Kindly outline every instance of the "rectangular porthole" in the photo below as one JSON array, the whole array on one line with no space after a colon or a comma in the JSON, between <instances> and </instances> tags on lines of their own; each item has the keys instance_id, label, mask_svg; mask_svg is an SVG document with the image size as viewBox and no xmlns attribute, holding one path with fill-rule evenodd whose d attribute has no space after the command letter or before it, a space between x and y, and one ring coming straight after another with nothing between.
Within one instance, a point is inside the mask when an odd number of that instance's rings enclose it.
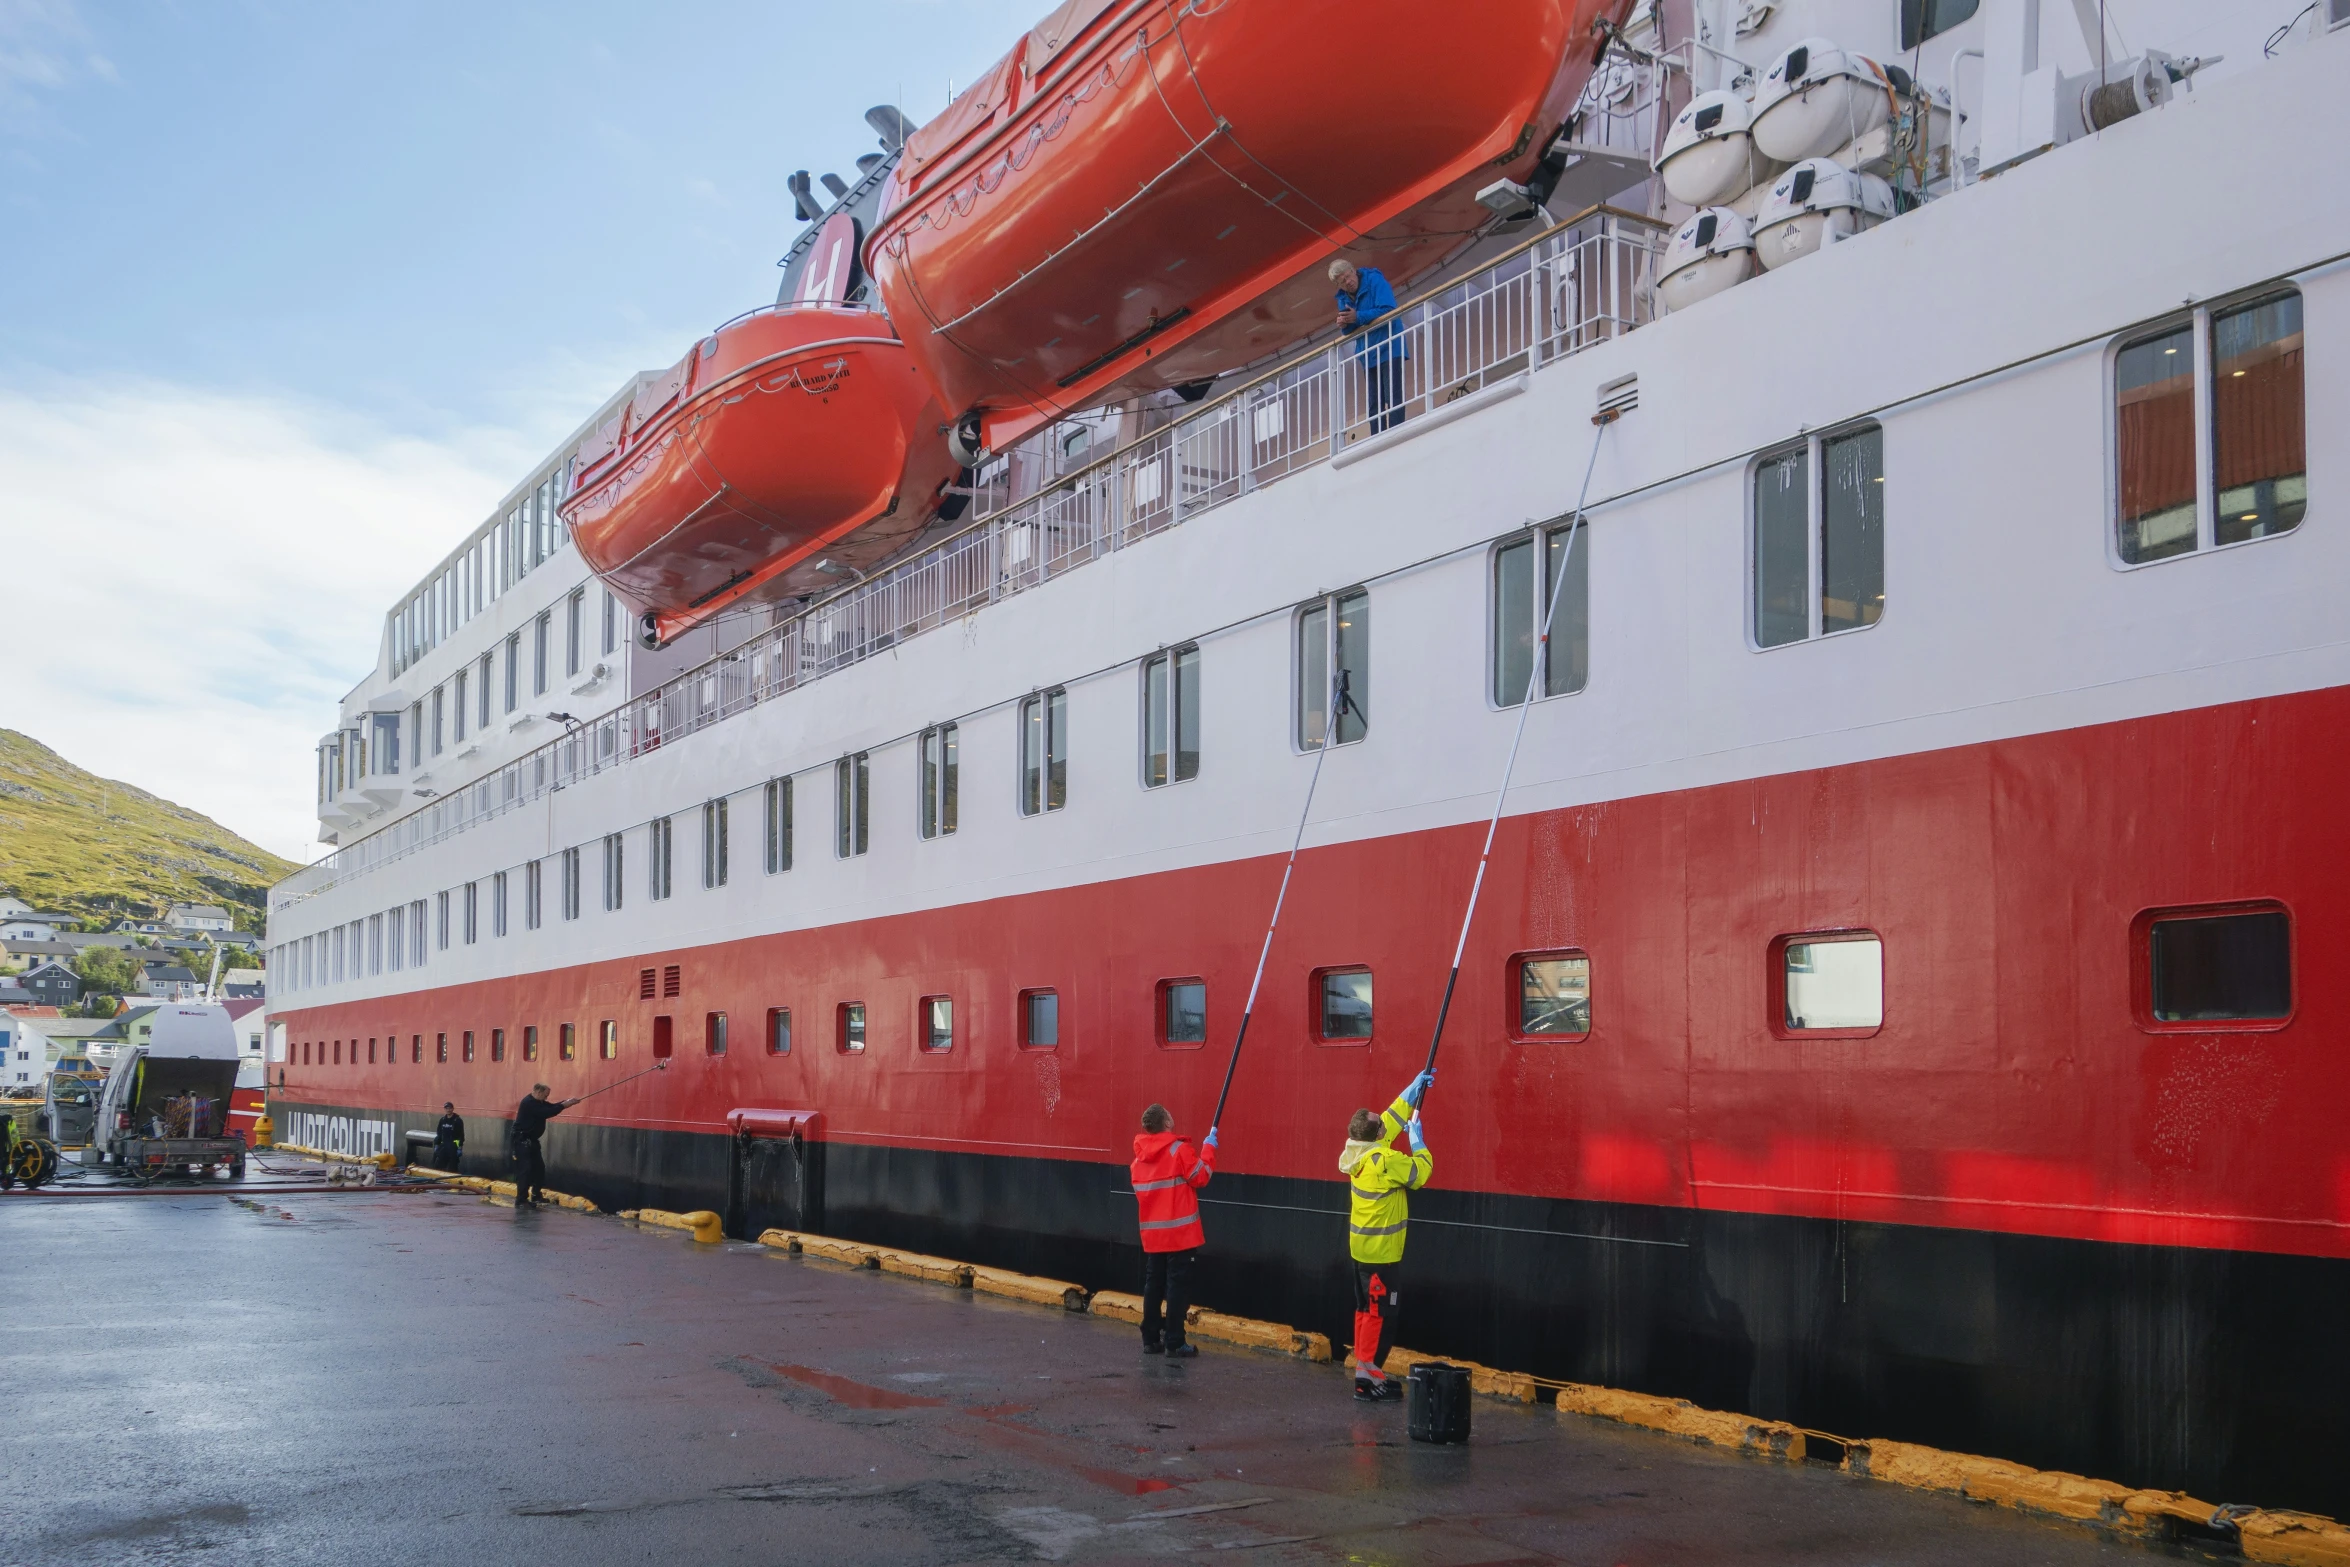
<instances>
[{"instance_id":1,"label":"rectangular porthole","mask_svg":"<svg viewBox=\"0 0 2350 1567\"><path fill-rule=\"evenodd\" d=\"M2291 917L2275 902L2153 910L2138 917L2134 934L2140 1024L2156 1031L2199 1031L2280 1028L2294 1011Z\"/></svg>"},{"instance_id":2,"label":"rectangular porthole","mask_svg":"<svg viewBox=\"0 0 2350 1567\"><path fill-rule=\"evenodd\" d=\"M1048 1049L1057 1047L1061 1038L1061 1018L1060 999L1056 991L1051 989L1031 989L1020 992L1021 1044L1024 1048Z\"/></svg>"},{"instance_id":3,"label":"rectangular porthole","mask_svg":"<svg viewBox=\"0 0 2350 1567\"><path fill-rule=\"evenodd\" d=\"M568 1062L576 1059L577 1049L576 1024L567 1022L560 1025L559 1032L559 1059Z\"/></svg>"},{"instance_id":4,"label":"rectangular porthole","mask_svg":"<svg viewBox=\"0 0 2350 1567\"><path fill-rule=\"evenodd\" d=\"M490 1058L492 1062L503 1062L506 1058L506 1050L505 1029L491 1029Z\"/></svg>"},{"instance_id":5,"label":"rectangular porthole","mask_svg":"<svg viewBox=\"0 0 2350 1567\"><path fill-rule=\"evenodd\" d=\"M540 1058L540 1045L539 1030L536 1025L528 1025L523 1029L523 1046L522 1059L527 1062L537 1062Z\"/></svg>"},{"instance_id":6,"label":"rectangular porthole","mask_svg":"<svg viewBox=\"0 0 2350 1567\"><path fill-rule=\"evenodd\" d=\"M668 1015L656 1015L652 1021L652 1053L655 1060L667 1059L672 1056L674 1047L673 1018Z\"/></svg>"},{"instance_id":7,"label":"rectangular porthole","mask_svg":"<svg viewBox=\"0 0 2350 1567\"><path fill-rule=\"evenodd\" d=\"M1524 701L1531 685L1537 700L1579 692L1587 685L1589 658L1589 585L1590 525L1587 518L1580 526L1555 526L1502 543L1492 556L1493 631L1491 699L1496 707L1515 707ZM1541 643L1540 631L1546 614L1550 616L1549 642ZM1535 567L1537 536L1541 545L1542 569L1539 581ZM1539 682L1534 678L1538 650L1542 668Z\"/></svg>"},{"instance_id":8,"label":"rectangular porthole","mask_svg":"<svg viewBox=\"0 0 2350 1567\"><path fill-rule=\"evenodd\" d=\"M1365 967L1317 970L1313 979L1317 1037L1324 1042L1350 1045L1369 1041L1373 1036L1374 1017L1372 972Z\"/></svg>"},{"instance_id":9,"label":"rectangular porthole","mask_svg":"<svg viewBox=\"0 0 2350 1567\"><path fill-rule=\"evenodd\" d=\"M1197 1048L1205 1044L1207 1036L1207 985L1200 978L1164 980L1158 987L1159 1044L1169 1048Z\"/></svg>"},{"instance_id":10,"label":"rectangular porthole","mask_svg":"<svg viewBox=\"0 0 2350 1567\"><path fill-rule=\"evenodd\" d=\"M1195 646L1185 646L1152 656L1143 661L1143 784L1148 789L1197 777L1199 761L1199 649Z\"/></svg>"},{"instance_id":11,"label":"rectangular porthole","mask_svg":"<svg viewBox=\"0 0 2350 1567\"><path fill-rule=\"evenodd\" d=\"M1774 1027L1784 1036L1867 1037L1882 1025L1884 1005L1882 940L1868 931L1837 931L1782 937L1773 943Z\"/></svg>"},{"instance_id":12,"label":"rectangular porthole","mask_svg":"<svg viewBox=\"0 0 2350 1567\"><path fill-rule=\"evenodd\" d=\"M617 1024L615 1020L605 1020L600 1025L600 1057L606 1060L616 1060L619 1055L619 1044Z\"/></svg>"},{"instance_id":13,"label":"rectangular porthole","mask_svg":"<svg viewBox=\"0 0 2350 1567\"><path fill-rule=\"evenodd\" d=\"M919 740L919 835L926 840L955 834L959 823L959 726L949 723L924 730Z\"/></svg>"},{"instance_id":14,"label":"rectangular porthole","mask_svg":"<svg viewBox=\"0 0 2350 1567\"><path fill-rule=\"evenodd\" d=\"M462 1063L471 1064L475 1058L475 1031L462 1031L461 1045L462 1049Z\"/></svg>"},{"instance_id":15,"label":"rectangular porthole","mask_svg":"<svg viewBox=\"0 0 2350 1567\"><path fill-rule=\"evenodd\" d=\"M449 1050L448 1037L446 1033L440 1033L435 1035L435 1060L437 1064L447 1064L449 1060Z\"/></svg>"},{"instance_id":16,"label":"rectangular porthole","mask_svg":"<svg viewBox=\"0 0 2350 1567\"><path fill-rule=\"evenodd\" d=\"M1591 1030L1591 966L1589 956L1576 950L1553 953L1522 955L1512 960L1513 978L1511 1003L1515 1014L1517 1035L1522 1039L1543 1041L1586 1038Z\"/></svg>"},{"instance_id":17,"label":"rectangular porthole","mask_svg":"<svg viewBox=\"0 0 2350 1567\"><path fill-rule=\"evenodd\" d=\"M728 1018L726 1012L709 1012L705 1016L705 1053L711 1057L722 1057L727 1053L728 1033Z\"/></svg>"},{"instance_id":18,"label":"rectangular porthole","mask_svg":"<svg viewBox=\"0 0 2350 1567\"><path fill-rule=\"evenodd\" d=\"M768 1054L777 1056L788 1055L792 1047L792 1014L789 1008L769 1008L767 1014L766 1048Z\"/></svg>"},{"instance_id":19,"label":"rectangular porthole","mask_svg":"<svg viewBox=\"0 0 2350 1567\"><path fill-rule=\"evenodd\" d=\"M918 1006L921 1049L931 1053L942 1053L952 1049L954 1042L953 1005L951 997L936 995L922 998Z\"/></svg>"},{"instance_id":20,"label":"rectangular porthole","mask_svg":"<svg viewBox=\"0 0 2350 1567\"><path fill-rule=\"evenodd\" d=\"M764 868L767 874L778 874L791 870L793 854L793 780L788 776L770 780L765 787L763 797Z\"/></svg>"},{"instance_id":21,"label":"rectangular porthole","mask_svg":"<svg viewBox=\"0 0 2350 1567\"><path fill-rule=\"evenodd\" d=\"M836 1049L843 1054L863 1053L866 1045L866 1005L860 1001L839 1004L836 1016Z\"/></svg>"}]
</instances>

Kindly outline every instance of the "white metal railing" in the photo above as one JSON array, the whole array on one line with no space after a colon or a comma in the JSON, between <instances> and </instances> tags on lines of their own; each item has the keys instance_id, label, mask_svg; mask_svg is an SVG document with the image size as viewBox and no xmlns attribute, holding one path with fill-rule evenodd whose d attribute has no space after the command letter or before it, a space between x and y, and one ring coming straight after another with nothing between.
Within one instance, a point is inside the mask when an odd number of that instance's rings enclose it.
<instances>
[{"instance_id":1,"label":"white metal railing","mask_svg":"<svg viewBox=\"0 0 2350 1567\"><path fill-rule=\"evenodd\" d=\"M1372 377L1384 367L1395 407L1405 421L1507 377L1572 355L1648 322L1664 227L1644 217L1603 207L1591 209L1519 245L1471 277L1409 301L1382 321L1284 364L1012 502L909 561L803 609L733 649L295 873L272 891L272 910L286 909L343 881L568 785L633 760L954 619L1328 459L1373 431Z\"/></svg>"}]
</instances>

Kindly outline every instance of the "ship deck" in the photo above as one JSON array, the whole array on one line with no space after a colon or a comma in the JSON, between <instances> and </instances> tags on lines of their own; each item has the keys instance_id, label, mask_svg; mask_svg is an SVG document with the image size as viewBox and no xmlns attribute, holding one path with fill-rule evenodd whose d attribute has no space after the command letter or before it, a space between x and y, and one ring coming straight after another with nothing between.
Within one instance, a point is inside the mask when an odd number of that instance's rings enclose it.
<instances>
[{"instance_id":1,"label":"ship deck","mask_svg":"<svg viewBox=\"0 0 2350 1567\"><path fill-rule=\"evenodd\" d=\"M737 1244L698 1246L685 1236L561 1210L531 1213L443 1191L255 1191L109 1201L0 1200L0 1243L16 1283L0 1389L18 1439L1 1516L8 1560L459 1561L935 1562L1244 1560L1255 1563L2062 1564L2154 1559L2147 1547L1816 1467L1735 1456L1596 1421L1479 1399L1466 1448L1408 1443L1401 1406L1354 1405L1342 1370L1208 1345L1188 1364L1144 1359L1130 1327Z\"/></svg>"}]
</instances>

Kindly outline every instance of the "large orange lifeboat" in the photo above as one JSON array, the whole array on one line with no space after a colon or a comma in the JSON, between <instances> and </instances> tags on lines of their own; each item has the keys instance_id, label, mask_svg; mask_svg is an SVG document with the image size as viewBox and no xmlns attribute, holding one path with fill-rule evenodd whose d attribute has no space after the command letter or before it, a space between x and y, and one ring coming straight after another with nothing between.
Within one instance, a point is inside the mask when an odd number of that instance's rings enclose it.
<instances>
[{"instance_id":1,"label":"large orange lifeboat","mask_svg":"<svg viewBox=\"0 0 2350 1567\"><path fill-rule=\"evenodd\" d=\"M562 511L585 562L619 594L645 610L642 634L657 645L747 599L774 600L836 587L903 548L939 516L943 490L957 473L935 435L943 419L904 345L882 311L852 302L859 230L848 214L834 213L795 272L802 285L782 302L735 319L702 340L670 370L646 379L620 413L580 445Z\"/></svg>"},{"instance_id":2,"label":"large orange lifeboat","mask_svg":"<svg viewBox=\"0 0 2350 1567\"><path fill-rule=\"evenodd\" d=\"M1434 17L1420 0L1066 0L942 114L908 138L866 252L881 298L956 427L959 455L1002 448L1058 414L1098 405L1130 390L1191 384L1291 345L1334 318L1321 263L1334 252L1382 269L1398 288L1452 257L1495 219L1477 195L1506 179L1538 188L1544 159L1592 71L1602 39L1596 24L1621 22L1634 0L1508 0Z\"/></svg>"}]
</instances>

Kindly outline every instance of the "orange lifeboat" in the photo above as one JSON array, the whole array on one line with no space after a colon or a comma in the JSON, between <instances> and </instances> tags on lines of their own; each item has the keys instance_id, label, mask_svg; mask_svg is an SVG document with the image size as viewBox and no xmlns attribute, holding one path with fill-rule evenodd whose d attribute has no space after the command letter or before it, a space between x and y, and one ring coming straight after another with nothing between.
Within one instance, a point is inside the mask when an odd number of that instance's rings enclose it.
<instances>
[{"instance_id":1,"label":"orange lifeboat","mask_svg":"<svg viewBox=\"0 0 2350 1567\"><path fill-rule=\"evenodd\" d=\"M704 339L677 365L644 383L620 414L581 444L562 512L585 561L617 593L645 609L643 632L660 644L748 598L773 599L832 588L889 556L923 531L940 510L940 493L957 472L934 435L943 421L913 361L882 311L842 302L857 254L854 220L837 214L820 237L805 275L814 281L792 300L739 317Z\"/></svg>"},{"instance_id":2,"label":"orange lifeboat","mask_svg":"<svg viewBox=\"0 0 2350 1567\"><path fill-rule=\"evenodd\" d=\"M1494 220L1477 195L1503 179L1532 183L1596 63L1600 23L1620 23L1634 0L1509 0L1435 17L1421 0L1066 0L940 116L909 136L866 252L881 298L955 426L960 455L1002 448L1058 414L1098 405L1127 391L1197 382L1295 343L1334 318L1321 263L1334 252L1382 269L1398 289L1453 256Z\"/></svg>"}]
</instances>

